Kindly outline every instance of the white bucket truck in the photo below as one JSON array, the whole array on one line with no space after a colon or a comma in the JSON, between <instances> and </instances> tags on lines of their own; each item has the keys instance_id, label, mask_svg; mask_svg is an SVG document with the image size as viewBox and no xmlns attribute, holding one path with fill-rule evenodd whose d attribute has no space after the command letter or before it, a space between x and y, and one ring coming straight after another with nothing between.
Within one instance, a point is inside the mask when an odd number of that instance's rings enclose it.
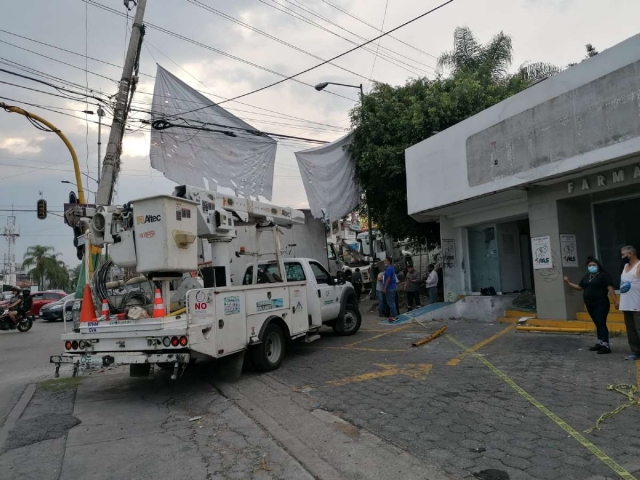
<instances>
[{"instance_id":1,"label":"white bucket truck","mask_svg":"<svg viewBox=\"0 0 640 480\"><path fill-rule=\"evenodd\" d=\"M151 374L153 365L173 368L173 378L192 361L197 359L218 358L248 350L257 369L265 372L278 368L284 356L287 341L298 339L310 342L320 338L317 332L323 324L330 324L338 334L351 335L359 330L361 319L354 288L341 278L332 277L318 260L303 258L281 258L278 231L304 222L304 215L298 211L181 185L172 194L135 200L122 206L97 207L93 210L85 207L66 212L67 220L73 225L82 220L89 225L91 243L100 246L110 245L109 252L114 263L123 268L134 268L145 282L152 282L161 288L164 315L154 318L149 314L126 318L132 312L131 305L122 305L107 318L79 322L77 328L63 333L64 353L50 357L57 374L61 364L73 364L75 374L82 363L98 364L103 366L129 364L132 375L141 376ZM261 262L259 251L249 252L256 260L248 266L241 285L232 285L230 278L231 251L230 244L236 235L236 229L244 225L256 225L254 247L259 249L261 232L272 231L275 242L273 249L263 254L275 254L275 260ZM194 280L187 274L198 271L198 242L207 243L211 250L212 270L208 276L210 285L187 290L182 309L170 312L170 296L181 288L179 284ZM94 287L93 298L102 301L97 294Z\"/></svg>"}]
</instances>

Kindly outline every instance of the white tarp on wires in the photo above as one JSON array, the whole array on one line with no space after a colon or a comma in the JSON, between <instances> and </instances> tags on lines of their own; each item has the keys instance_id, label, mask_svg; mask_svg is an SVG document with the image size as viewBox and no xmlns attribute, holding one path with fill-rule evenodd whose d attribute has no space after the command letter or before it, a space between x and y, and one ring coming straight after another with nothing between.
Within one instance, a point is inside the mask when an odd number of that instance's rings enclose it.
<instances>
[{"instance_id":1,"label":"white tarp on wires","mask_svg":"<svg viewBox=\"0 0 640 480\"><path fill-rule=\"evenodd\" d=\"M316 218L323 218L323 208L329 218L336 219L346 215L353 211L360 201L361 191L354 179L355 164L346 147L353 142L353 132L343 137L331 143L295 153L312 215Z\"/></svg>"},{"instance_id":2,"label":"white tarp on wires","mask_svg":"<svg viewBox=\"0 0 640 480\"><path fill-rule=\"evenodd\" d=\"M160 171L169 179L178 183L213 190L224 187L234 190L237 195L255 197L259 196L271 200L273 187L274 167L277 144L271 137L249 133L244 130L258 131L256 129L219 106L158 65L152 104L152 121L167 117L172 124L186 123L196 127L206 124L206 128L221 131L216 132L193 130L176 126L163 130L151 129L150 166Z\"/></svg>"}]
</instances>

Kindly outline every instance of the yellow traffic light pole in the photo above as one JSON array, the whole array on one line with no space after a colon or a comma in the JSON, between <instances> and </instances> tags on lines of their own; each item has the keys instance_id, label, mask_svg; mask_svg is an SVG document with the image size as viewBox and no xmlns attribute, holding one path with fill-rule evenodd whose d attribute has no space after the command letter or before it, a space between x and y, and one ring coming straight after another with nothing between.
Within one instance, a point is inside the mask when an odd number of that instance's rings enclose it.
<instances>
[{"instance_id":1,"label":"yellow traffic light pole","mask_svg":"<svg viewBox=\"0 0 640 480\"><path fill-rule=\"evenodd\" d=\"M80 204L85 204L86 202L82 185L81 174L79 163L75 150L65 135L56 127L48 121L37 115L29 112L19 107L8 105L0 101L0 108L2 108L9 112L17 113L29 118L33 119L45 125L62 140L67 147L71 155L73 161L74 169L78 191L78 199Z\"/></svg>"},{"instance_id":2,"label":"yellow traffic light pole","mask_svg":"<svg viewBox=\"0 0 640 480\"><path fill-rule=\"evenodd\" d=\"M72 157L78 192L78 201L82 204L86 204L86 200L84 194L84 190L82 186L81 172L78 158L74 149L67 137L56 127L52 123L37 115L27 111L19 107L8 105L0 101L0 108L2 108L6 111L20 114L28 118L38 121L46 126L62 140L67 147ZM90 256L101 253L101 248L90 244L89 247ZM87 267L88 278L92 277L94 265L91 260L87 261L88 269Z\"/></svg>"}]
</instances>

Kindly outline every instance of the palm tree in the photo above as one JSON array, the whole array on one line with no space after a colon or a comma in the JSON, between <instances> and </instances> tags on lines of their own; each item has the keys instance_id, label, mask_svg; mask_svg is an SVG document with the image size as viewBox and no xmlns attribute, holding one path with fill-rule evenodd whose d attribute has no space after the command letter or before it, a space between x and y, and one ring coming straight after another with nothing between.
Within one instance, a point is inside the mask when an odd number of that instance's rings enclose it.
<instances>
[{"instance_id":1,"label":"palm tree","mask_svg":"<svg viewBox=\"0 0 640 480\"><path fill-rule=\"evenodd\" d=\"M511 37L501 32L496 35L486 44L480 44L469 27L457 27L454 33L454 49L444 53L438 58L438 66L451 69L453 75L466 74L478 75L483 78L496 82L506 82L512 79L521 79L531 83L558 73L561 69L553 65L544 62L526 63L521 66L515 74L509 74L508 70L513 60L513 49Z\"/></svg>"},{"instance_id":2,"label":"palm tree","mask_svg":"<svg viewBox=\"0 0 640 480\"><path fill-rule=\"evenodd\" d=\"M465 73L476 73L486 75L494 80L502 79L507 76L507 70L512 62L512 44L511 37L501 32L493 37L487 44L480 44L469 27L456 27L454 34L454 47L452 51L442 53L438 59L438 66L451 69L454 75Z\"/></svg>"},{"instance_id":3,"label":"palm tree","mask_svg":"<svg viewBox=\"0 0 640 480\"><path fill-rule=\"evenodd\" d=\"M44 288L45 281L51 272L55 270L59 261L57 258L61 253L54 253L54 248L50 246L35 245L28 248L24 255L23 266L25 268L33 267L29 272L30 275L33 281L38 284L40 291Z\"/></svg>"}]
</instances>

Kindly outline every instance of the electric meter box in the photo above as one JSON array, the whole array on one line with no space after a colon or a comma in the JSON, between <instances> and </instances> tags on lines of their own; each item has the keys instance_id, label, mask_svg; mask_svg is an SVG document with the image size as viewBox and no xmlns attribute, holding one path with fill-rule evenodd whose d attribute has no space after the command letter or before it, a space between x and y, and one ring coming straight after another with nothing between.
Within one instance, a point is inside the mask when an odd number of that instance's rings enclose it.
<instances>
[{"instance_id":1,"label":"electric meter box","mask_svg":"<svg viewBox=\"0 0 640 480\"><path fill-rule=\"evenodd\" d=\"M162 195L131 201L133 209L136 254L137 260L136 269L138 273L163 272L187 272L197 270L198 253L197 248L197 227L198 203L193 201L167 195Z\"/></svg>"}]
</instances>

